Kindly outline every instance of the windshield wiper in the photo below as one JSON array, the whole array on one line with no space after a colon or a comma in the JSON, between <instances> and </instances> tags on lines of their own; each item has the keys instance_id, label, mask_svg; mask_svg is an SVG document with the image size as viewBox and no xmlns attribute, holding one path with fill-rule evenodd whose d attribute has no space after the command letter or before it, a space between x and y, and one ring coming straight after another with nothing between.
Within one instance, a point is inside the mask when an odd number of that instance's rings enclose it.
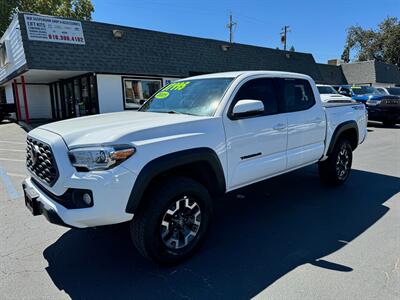
<instances>
[{"instance_id":1,"label":"windshield wiper","mask_svg":"<svg viewBox=\"0 0 400 300\"><path fill-rule=\"evenodd\" d=\"M169 114L182 114L182 113L175 110L174 110L165 111Z\"/></svg>"},{"instance_id":2,"label":"windshield wiper","mask_svg":"<svg viewBox=\"0 0 400 300\"><path fill-rule=\"evenodd\" d=\"M149 111L152 112L162 113L175 114L183 114L188 115L199 116L196 114L194 114L186 112L182 112L174 110L169 110L163 111L159 110L161 111Z\"/></svg>"}]
</instances>

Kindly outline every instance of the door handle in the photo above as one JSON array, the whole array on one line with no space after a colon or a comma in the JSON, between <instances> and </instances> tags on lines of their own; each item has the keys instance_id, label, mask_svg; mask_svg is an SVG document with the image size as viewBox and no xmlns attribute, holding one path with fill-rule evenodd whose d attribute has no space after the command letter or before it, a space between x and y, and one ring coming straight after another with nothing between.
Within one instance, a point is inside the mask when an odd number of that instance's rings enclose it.
<instances>
[{"instance_id":1,"label":"door handle","mask_svg":"<svg viewBox=\"0 0 400 300\"><path fill-rule=\"evenodd\" d=\"M276 130L280 131L286 129L286 124L282 123L279 123L274 126L273 127L274 130Z\"/></svg>"}]
</instances>

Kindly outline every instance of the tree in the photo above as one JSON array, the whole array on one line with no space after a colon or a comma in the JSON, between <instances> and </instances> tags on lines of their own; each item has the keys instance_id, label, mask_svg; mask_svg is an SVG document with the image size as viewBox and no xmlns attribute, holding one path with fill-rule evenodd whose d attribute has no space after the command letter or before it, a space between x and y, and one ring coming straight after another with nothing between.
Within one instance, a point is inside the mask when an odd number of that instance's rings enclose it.
<instances>
[{"instance_id":1,"label":"tree","mask_svg":"<svg viewBox=\"0 0 400 300\"><path fill-rule=\"evenodd\" d=\"M15 0L0 0L0 37L3 35L9 24L12 18L12 15L13 11L17 4Z\"/></svg>"},{"instance_id":2,"label":"tree","mask_svg":"<svg viewBox=\"0 0 400 300\"><path fill-rule=\"evenodd\" d=\"M347 37L345 47L341 58L346 62L350 62L350 51L355 49L356 53L355 57L357 61L375 60L400 66L400 21L395 17L389 17L380 23L377 30L369 29L364 29L359 26L352 26L347 31Z\"/></svg>"},{"instance_id":3,"label":"tree","mask_svg":"<svg viewBox=\"0 0 400 300\"><path fill-rule=\"evenodd\" d=\"M91 15L94 11L94 7L91 0L0 0L0 36L3 35L13 17L18 11L38 13L55 16L65 17L82 20L91 20Z\"/></svg>"},{"instance_id":4,"label":"tree","mask_svg":"<svg viewBox=\"0 0 400 300\"><path fill-rule=\"evenodd\" d=\"M295 49L293 45L292 45L289 50L290 51L295 52Z\"/></svg>"}]
</instances>

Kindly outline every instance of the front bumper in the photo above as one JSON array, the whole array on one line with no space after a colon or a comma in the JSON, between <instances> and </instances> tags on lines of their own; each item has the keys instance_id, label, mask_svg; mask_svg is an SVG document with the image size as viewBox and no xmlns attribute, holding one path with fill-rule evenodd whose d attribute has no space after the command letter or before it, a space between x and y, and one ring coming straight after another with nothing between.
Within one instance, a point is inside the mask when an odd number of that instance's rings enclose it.
<instances>
[{"instance_id":1,"label":"front bumper","mask_svg":"<svg viewBox=\"0 0 400 300\"><path fill-rule=\"evenodd\" d=\"M79 172L72 166L68 156L68 148L63 139L58 135L43 129L37 128L28 133L30 137L51 146L52 151L59 171L59 176L53 185L46 184L35 172L30 172L31 176L24 181L23 186L25 191L31 191L35 196L35 204L37 201L37 214L42 214L51 222L57 224L80 228L91 227L114 224L131 220L133 216L125 211L137 175L133 172L120 165L108 170L103 171ZM75 203L74 198L65 197L70 190L85 190L90 191L93 205L89 207L80 206Z\"/></svg>"},{"instance_id":2,"label":"front bumper","mask_svg":"<svg viewBox=\"0 0 400 300\"><path fill-rule=\"evenodd\" d=\"M77 173L73 176L64 182L64 186L69 188L78 189L84 188L92 191L93 195L93 206L85 208L68 208L58 202L56 194L54 195L46 188L30 178L25 179L22 185L25 193L35 194L34 198L36 210L33 215L44 215L49 222L63 226L79 228L93 227L113 224L125 222L131 220L134 215L125 212L126 207L136 176L131 172L120 166L111 171L94 173Z\"/></svg>"},{"instance_id":3,"label":"front bumper","mask_svg":"<svg viewBox=\"0 0 400 300\"><path fill-rule=\"evenodd\" d=\"M58 214L57 210L52 207L51 205L47 205L42 201L38 201L39 195L37 194L36 196L32 197L28 197L28 192L27 191L32 188L27 184L26 180L25 180L22 185L24 192L25 204L35 217L37 215L42 215L51 223L62 226L73 228L73 226L66 224L61 218ZM30 202L30 204L27 203Z\"/></svg>"},{"instance_id":4,"label":"front bumper","mask_svg":"<svg viewBox=\"0 0 400 300\"><path fill-rule=\"evenodd\" d=\"M374 121L395 121L400 122L400 107L383 108L381 107L367 106L368 114L368 119Z\"/></svg>"}]
</instances>

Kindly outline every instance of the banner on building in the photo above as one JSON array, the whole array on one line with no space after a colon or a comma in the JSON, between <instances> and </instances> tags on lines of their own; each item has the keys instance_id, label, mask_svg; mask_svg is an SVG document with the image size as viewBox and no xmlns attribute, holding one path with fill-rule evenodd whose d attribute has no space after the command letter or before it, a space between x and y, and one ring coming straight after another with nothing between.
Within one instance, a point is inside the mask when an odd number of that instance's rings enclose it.
<instances>
[{"instance_id":1,"label":"banner on building","mask_svg":"<svg viewBox=\"0 0 400 300\"><path fill-rule=\"evenodd\" d=\"M25 22L29 41L30 40L43 41L52 42L74 44L85 45L85 41L82 28L82 25L80 21L70 20L52 17L24 14Z\"/></svg>"}]
</instances>

